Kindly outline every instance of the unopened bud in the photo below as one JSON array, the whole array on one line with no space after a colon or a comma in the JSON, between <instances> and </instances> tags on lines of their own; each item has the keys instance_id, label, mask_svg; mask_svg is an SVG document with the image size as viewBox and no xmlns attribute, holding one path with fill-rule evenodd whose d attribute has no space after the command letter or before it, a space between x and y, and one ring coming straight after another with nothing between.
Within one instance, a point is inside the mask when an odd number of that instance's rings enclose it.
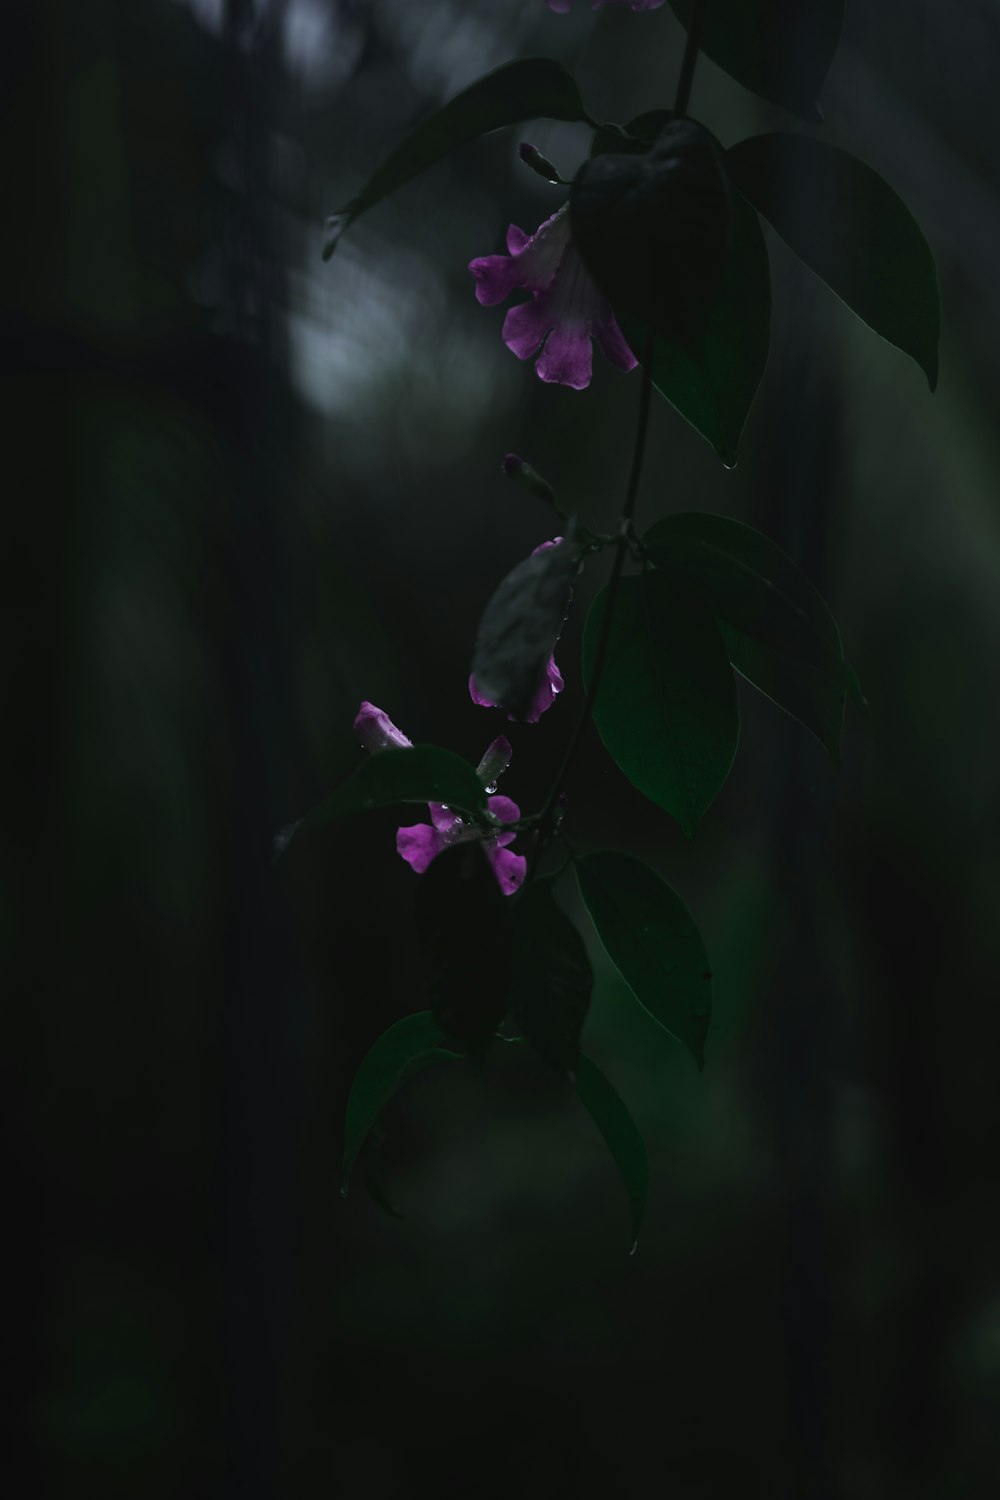
<instances>
[{"instance_id":1,"label":"unopened bud","mask_svg":"<svg viewBox=\"0 0 1000 1500\"><path fill-rule=\"evenodd\" d=\"M539 152L537 148L528 142L520 142L518 150L521 161L540 176L552 183L558 184L563 181L553 164Z\"/></svg>"},{"instance_id":2,"label":"unopened bud","mask_svg":"<svg viewBox=\"0 0 1000 1500\"><path fill-rule=\"evenodd\" d=\"M549 503L555 503L555 490L540 474L516 454L508 453L502 461L501 470L506 477L514 479L539 498Z\"/></svg>"}]
</instances>

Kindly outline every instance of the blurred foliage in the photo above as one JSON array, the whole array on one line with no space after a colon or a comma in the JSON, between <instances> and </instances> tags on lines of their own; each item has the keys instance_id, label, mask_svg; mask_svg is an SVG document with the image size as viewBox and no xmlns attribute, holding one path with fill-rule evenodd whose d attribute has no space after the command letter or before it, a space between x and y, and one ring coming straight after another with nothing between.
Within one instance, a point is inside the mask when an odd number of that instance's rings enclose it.
<instances>
[{"instance_id":1,"label":"blurred foliage","mask_svg":"<svg viewBox=\"0 0 1000 1500\"><path fill-rule=\"evenodd\" d=\"M270 839L357 765L350 724L362 696L425 739L475 759L499 718L471 705L465 687L474 626L498 578L553 530L548 510L499 475L502 454L521 452L595 529L612 517L625 485L637 382L600 367L588 393L544 387L501 346L499 315L476 306L467 260L499 248L508 221L531 229L562 200L518 161L516 131L469 145L369 213L324 267L321 226L420 115L510 56L552 54L570 65L598 119L663 106L674 86L683 34L670 9L551 15L540 0L88 0L9 0L2 64L10 226L0 304L8 446L8 830L1 872L14 1189L33 1205L15 1218L17 1316L33 1327L13 1393L43 1493L168 1496L184 1493L544 1494L663 1485L676 1495L980 1497L996 1492L998 1360L993 1160L1000 869L997 353L1000 96L988 86L1000 22L995 3L853 6L822 97L830 136L887 175L924 227L939 260L945 321L939 389L826 295L769 233L777 292L769 366L732 474L665 404L655 415L639 515L698 508L748 521L774 537L829 599L873 710L849 718L839 777L821 746L748 691L737 766L692 844L612 769L594 733L573 775L567 826L584 852L638 827L642 853L685 898L713 955L713 1031L704 1074L631 1002L597 943L585 1047L628 1101L650 1146L652 1192L639 1254L625 1258L626 1199L593 1125L568 1086L510 1047L478 1077L445 1068L414 1079L396 1105L381 1164L401 1222L337 1191L346 1083L375 1036L412 1006L413 878L394 853L392 813L341 825L274 870ZM538 726L517 726L509 795L537 806L579 703L579 627L600 580L586 574L559 650L568 692ZM691 105L726 145L787 121L704 60ZM590 148L581 126L547 122L530 139L567 176Z\"/></svg>"}]
</instances>

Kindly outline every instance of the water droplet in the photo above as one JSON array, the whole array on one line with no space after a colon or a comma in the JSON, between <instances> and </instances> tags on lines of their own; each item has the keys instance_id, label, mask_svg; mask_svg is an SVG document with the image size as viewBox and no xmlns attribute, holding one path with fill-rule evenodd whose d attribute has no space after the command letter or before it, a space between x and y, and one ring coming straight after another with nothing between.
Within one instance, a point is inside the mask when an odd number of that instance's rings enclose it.
<instances>
[{"instance_id":1,"label":"water droplet","mask_svg":"<svg viewBox=\"0 0 1000 1500\"><path fill-rule=\"evenodd\" d=\"M490 796L494 795L497 791L497 782L494 780L485 787L486 794Z\"/></svg>"}]
</instances>

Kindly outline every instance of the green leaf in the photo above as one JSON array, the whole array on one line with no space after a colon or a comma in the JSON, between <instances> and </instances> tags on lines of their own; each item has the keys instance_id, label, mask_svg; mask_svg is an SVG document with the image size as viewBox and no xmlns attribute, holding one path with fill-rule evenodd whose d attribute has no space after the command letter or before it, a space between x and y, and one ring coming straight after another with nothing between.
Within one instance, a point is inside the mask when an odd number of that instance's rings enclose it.
<instances>
[{"instance_id":1,"label":"green leaf","mask_svg":"<svg viewBox=\"0 0 1000 1500\"><path fill-rule=\"evenodd\" d=\"M770 335L771 288L767 249L757 215L737 192L732 199L732 244L718 297L709 315L703 348L695 353L663 338L656 339L652 361L652 380L657 389L713 447L724 464L732 469L737 461L737 445L766 364ZM641 358L650 334L646 323L628 314L620 314L619 321L631 349Z\"/></svg>"},{"instance_id":2,"label":"green leaf","mask_svg":"<svg viewBox=\"0 0 1000 1500\"><path fill-rule=\"evenodd\" d=\"M405 1017L388 1028L373 1045L363 1059L354 1077L347 1105L340 1191L346 1197L352 1167L365 1140L376 1123L382 1110L404 1079L404 1071L432 1049L437 1049L444 1040L444 1032L428 1010Z\"/></svg>"},{"instance_id":3,"label":"green leaf","mask_svg":"<svg viewBox=\"0 0 1000 1500\"><path fill-rule=\"evenodd\" d=\"M728 775L738 744L739 723L734 682L725 646L712 615L695 601L679 595L667 576L653 570L621 581L593 716L604 743L623 773L650 799L675 817L689 838ZM590 681L608 592L605 588L595 599L585 626L583 648L584 677Z\"/></svg>"},{"instance_id":4,"label":"green leaf","mask_svg":"<svg viewBox=\"0 0 1000 1500\"><path fill-rule=\"evenodd\" d=\"M732 666L758 689L813 733L828 750L835 764L839 765L840 741L843 724L846 685L850 679L845 663L836 670L796 658L721 621L719 625Z\"/></svg>"},{"instance_id":5,"label":"green leaf","mask_svg":"<svg viewBox=\"0 0 1000 1500\"><path fill-rule=\"evenodd\" d=\"M360 193L327 220L323 256L326 261L332 256L341 235L362 213L457 148L497 128L539 118L593 123L587 115L575 81L561 65L548 59L534 58L511 62L482 77L420 123L375 172Z\"/></svg>"},{"instance_id":6,"label":"green leaf","mask_svg":"<svg viewBox=\"0 0 1000 1500\"><path fill-rule=\"evenodd\" d=\"M875 171L845 151L810 137L775 132L747 139L726 152L730 172L738 188L804 262L874 331L911 356L925 372L932 391L937 383L940 306L934 257L917 223L901 199Z\"/></svg>"},{"instance_id":7,"label":"green leaf","mask_svg":"<svg viewBox=\"0 0 1000 1500\"><path fill-rule=\"evenodd\" d=\"M479 623L471 670L478 695L494 704L507 708L515 718L524 719L537 695L566 617L577 567L571 535L532 553L504 578L489 601Z\"/></svg>"},{"instance_id":8,"label":"green leaf","mask_svg":"<svg viewBox=\"0 0 1000 1500\"><path fill-rule=\"evenodd\" d=\"M511 1014L532 1047L544 1060L561 1071L572 1075L578 1064L580 1034L590 1002L593 977L583 940L574 925L554 901L551 880L545 879L524 888L516 899L514 914L515 940L515 962L511 993Z\"/></svg>"},{"instance_id":9,"label":"green leaf","mask_svg":"<svg viewBox=\"0 0 1000 1500\"><path fill-rule=\"evenodd\" d=\"M823 598L799 568L775 543L752 527L723 516L697 513L676 513L653 525L643 538L643 546L651 561L670 576L677 587L693 594L710 612L751 636L794 657L827 668L836 679L844 670L841 642L837 625Z\"/></svg>"},{"instance_id":10,"label":"green leaf","mask_svg":"<svg viewBox=\"0 0 1000 1500\"><path fill-rule=\"evenodd\" d=\"M840 38L845 0L708 0L700 42L703 52L748 89L813 123L823 119L817 100ZM696 0L669 0L678 19L687 27Z\"/></svg>"},{"instance_id":11,"label":"green leaf","mask_svg":"<svg viewBox=\"0 0 1000 1500\"><path fill-rule=\"evenodd\" d=\"M419 937L425 965L425 993L438 1025L475 1057L482 1058L506 1010L513 957L513 933L510 908L480 843L465 843L440 853L419 880L416 898Z\"/></svg>"},{"instance_id":12,"label":"green leaf","mask_svg":"<svg viewBox=\"0 0 1000 1500\"><path fill-rule=\"evenodd\" d=\"M602 150L580 165L570 192L570 209L574 239L589 269L619 315L633 314L665 341L702 355L707 323L720 291L731 247L733 196L720 144L708 130L690 118L668 120L647 150Z\"/></svg>"},{"instance_id":13,"label":"green leaf","mask_svg":"<svg viewBox=\"0 0 1000 1500\"><path fill-rule=\"evenodd\" d=\"M604 946L640 1004L666 1030L689 1049L700 1070L704 1065L704 1047L709 1025L712 989L708 957L698 929L680 898L651 868L629 854L602 850L577 860L575 866L582 895Z\"/></svg>"},{"instance_id":14,"label":"green leaf","mask_svg":"<svg viewBox=\"0 0 1000 1500\"><path fill-rule=\"evenodd\" d=\"M388 1215L402 1221L406 1217L395 1208L388 1198L381 1179L381 1152L388 1136L379 1117L372 1127L368 1137L368 1148L362 1159L362 1168L364 1185L370 1197ZM462 1054L443 1047L433 1047L416 1055L400 1069L392 1094L383 1107L383 1111L404 1085L417 1075L440 1063L461 1060Z\"/></svg>"},{"instance_id":15,"label":"green leaf","mask_svg":"<svg viewBox=\"0 0 1000 1500\"><path fill-rule=\"evenodd\" d=\"M353 775L335 792L305 817L283 829L275 841L275 856L281 855L297 834L345 817L392 804L438 802L473 816L484 813L486 808L486 793L474 769L460 757L449 750L427 745L409 748L381 750L368 756Z\"/></svg>"},{"instance_id":16,"label":"green leaf","mask_svg":"<svg viewBox=\"0 0 1000 1500\"><path fill-rule=\"evenodd\" d=\"M628 1109L604 1073L589 1057L581 1053L578 1060L576 1085L578 1094L602 1136L619 1171L628 1195L631 1210L632 1254L636 1248L649 1192L649 1163L644 1141Z\"/></svg>"}]
</instances>

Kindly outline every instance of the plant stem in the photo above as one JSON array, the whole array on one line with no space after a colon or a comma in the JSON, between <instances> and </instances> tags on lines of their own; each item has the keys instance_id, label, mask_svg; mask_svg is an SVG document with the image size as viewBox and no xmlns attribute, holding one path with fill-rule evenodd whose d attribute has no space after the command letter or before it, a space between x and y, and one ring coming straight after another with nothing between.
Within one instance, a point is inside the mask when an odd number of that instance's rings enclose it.
<instances>
[{"instance_id":1,"label":"plant stem","mask_svg":"<svg viewBox=\"0 0 1000 1500\"><path fill-rule=\"evenodd\" d=\"M646 444L652 385L652 363L655 335L650 333L642 358L642 380L636 433L631 468L620 520L611 575L608 583L605 607L585 701L562 761L539 815L538 829L531 855L526 884L534 878L541 855L551 834L554 815L559 796L574 762L596 700L608 647L615 606L628 549L630 526L634 513Z\"/></svg>"},{"instance_id":2,"label":"plant stem","mask_svg":"<svg viewBox=\"0 0 1000 1500\"><path fill-rule=\"evenodd\" d=\"M674 107L674 113L679 116L687 115L692 84L698 53L707 0L696 0L687 30L687 39L681 67Z\"/></svg>"}]
</instances>

